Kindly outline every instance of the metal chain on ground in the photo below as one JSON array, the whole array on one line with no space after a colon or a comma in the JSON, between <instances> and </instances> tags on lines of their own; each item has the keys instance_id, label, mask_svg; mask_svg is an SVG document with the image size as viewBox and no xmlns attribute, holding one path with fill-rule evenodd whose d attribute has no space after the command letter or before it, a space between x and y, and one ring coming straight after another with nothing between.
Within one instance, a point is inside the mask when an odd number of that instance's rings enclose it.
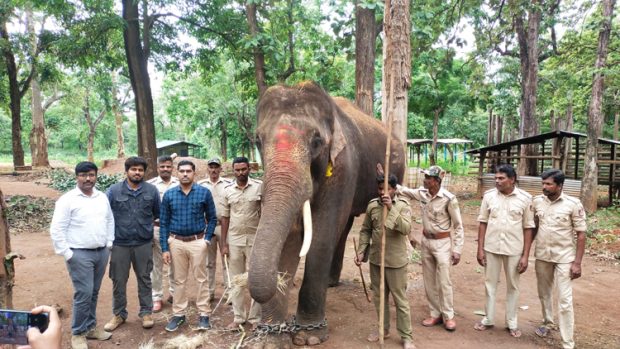
<instances>
[{"instance_id":1,"label":"metal chain on ground","mask_svg":"<svg viewBox=\"0 0 620 349\"><path fill-rule=\"evenodd\" d=\"M327 319L325 319L319 323L303 325L297 323L295 317L293 317L291 322L284 322L280 324L266 324L262 323L257 325L255 332L258 336L270 334L278 334L287 333L292 334L301 331L309 331L318 330L327 327Z\"/></svg>"}]
</instances>

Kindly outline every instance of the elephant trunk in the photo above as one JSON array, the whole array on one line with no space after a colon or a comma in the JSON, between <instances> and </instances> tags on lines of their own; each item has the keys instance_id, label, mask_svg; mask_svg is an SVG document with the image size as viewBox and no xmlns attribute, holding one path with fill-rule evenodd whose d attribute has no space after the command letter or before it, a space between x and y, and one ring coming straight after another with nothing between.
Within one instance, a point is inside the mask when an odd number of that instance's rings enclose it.
<instances>
[{"instance_id":1,"label":"elephant trunk","mask_svg":"<svg viewBox=\"0 0 620 349\"><path fill-rule=\"evenodd\" d=\"M275 294L277 287L278 268L284 244L293 225L298 221L304 202L308 201L312 192L312 182L309 167L301 162L291 159L290 153L282 156L275 156L266 161L266 172L264 177L263 202L261 217L257 230L250 262L250 268L248 278L249 287L251 296L260 303L264 303L270 300ZM300 251L285 251L283 253L298 254Z\"/></svg>"}]
</instances>

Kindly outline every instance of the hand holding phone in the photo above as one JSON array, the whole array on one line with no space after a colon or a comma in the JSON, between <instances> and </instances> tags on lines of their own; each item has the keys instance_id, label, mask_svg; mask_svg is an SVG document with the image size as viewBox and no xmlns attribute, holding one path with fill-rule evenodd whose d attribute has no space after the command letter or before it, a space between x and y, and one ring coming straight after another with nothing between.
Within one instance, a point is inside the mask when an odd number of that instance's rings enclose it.
<instances>
[{"instance_id":1,"label":"hand holding phone","mask_svg":"<svg viewBox=\"0 0 620 349\"><path fill-rule=\"evenodd\" d=\"M30 345L19 347L17 349L61 349L62 331L62 327L58 313L55 308L45 305L34 308L29 314L31 319L27 333L27 343Z\"/></svg>"}]
</instances>

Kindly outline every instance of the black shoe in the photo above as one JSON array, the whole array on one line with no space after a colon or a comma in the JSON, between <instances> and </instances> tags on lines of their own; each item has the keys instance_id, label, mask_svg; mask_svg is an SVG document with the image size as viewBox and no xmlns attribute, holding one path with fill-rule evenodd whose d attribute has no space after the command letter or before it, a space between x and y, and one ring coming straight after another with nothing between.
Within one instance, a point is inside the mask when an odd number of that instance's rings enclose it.
<instances>
[{"instance_id":1,"label":"black shoe","mask_svg":"<svg viewBox=\"0 0 620 349\"><path fill-rule=\"evenodd\" d=\"M181 325L186 322L185 321L185 316L173 316L165 328L166 331L172 332L176 331L179 327Z\"/></svg>"},{"instance_id":2,"label":"black shoe","mask_svg":"<svg viewBox=\"0 0 620 349\"><path fill-rule=\"evenodd\" d=\"M209 317L207 316L201 316L199 317L198 328L200 330L207 330L211 328L211 326L209 322Z\"/></svg>"}]
</instances>

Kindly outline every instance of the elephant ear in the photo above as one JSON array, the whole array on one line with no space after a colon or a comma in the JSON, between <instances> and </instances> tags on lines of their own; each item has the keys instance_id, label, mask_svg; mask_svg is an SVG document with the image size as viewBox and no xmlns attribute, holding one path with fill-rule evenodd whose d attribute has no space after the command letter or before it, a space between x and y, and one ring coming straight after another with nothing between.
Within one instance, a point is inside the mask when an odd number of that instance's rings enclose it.
<instances>
[{"instance_id":1,"label":"elephant ear","mask_svg":"<svg viewBox=\"0 0 620 349\"><path fill-rule=\"evenodd\" d=\"M332 164L336 164L336 159L340 153L345 147L347 143L345 136L337 115L336 115L334 119L334 125L330 150L330 159Z\"/></svg>"}]
</instances>

